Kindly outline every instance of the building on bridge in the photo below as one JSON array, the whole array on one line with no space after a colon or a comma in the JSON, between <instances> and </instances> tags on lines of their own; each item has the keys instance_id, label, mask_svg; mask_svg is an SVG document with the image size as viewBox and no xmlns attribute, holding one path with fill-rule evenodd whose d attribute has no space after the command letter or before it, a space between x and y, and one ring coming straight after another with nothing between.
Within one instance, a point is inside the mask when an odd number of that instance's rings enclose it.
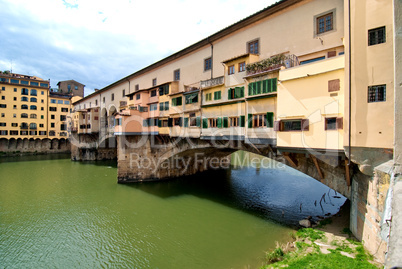
<instances>
[{"instance_id":1,"label":"building on bridge","mask_svg":"<svg viewBox=\"0 0 402 269\"><path fill-rule=\"evenodd\" d=\"M193 153L217 154L221 157L238 148L254 150L262 154L267 147L272 156L283 156L288 164L316 178L352 200L351 230L358 238L366 241L369 250L385 253L384 237L378 234L383 224L381 217L389 179L371 180L375 167L393 158L395 73L395 54L393 37L395 33L393 1L327 0L282 0L192 45L113 83L74 103L74 137L77 142L71 149L75 159L99 159L119 156L118 176L120 182L173 177L179 175L182 169L133 169L130 162L131 154L136 154L138 160L149 158L172 158L176 156L186 158ZM226 145L226 149L213 150L209 147L216 142ZM375 209L368 206L370 194L373 198ZM157 149L150 147L145 141L152 141ZM132 146L140 141L144 142L140 147ZM175 138L187 138L187 143ZM193 168L188 174L200 171ZM109 147L102 147L107 140Z\"/></svg>"}]
</instances>

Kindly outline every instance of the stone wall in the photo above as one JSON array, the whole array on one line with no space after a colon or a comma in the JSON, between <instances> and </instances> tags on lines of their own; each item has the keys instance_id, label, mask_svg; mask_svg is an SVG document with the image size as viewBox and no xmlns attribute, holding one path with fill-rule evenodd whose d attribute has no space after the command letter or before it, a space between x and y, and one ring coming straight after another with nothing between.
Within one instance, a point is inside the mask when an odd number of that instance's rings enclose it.
<instances>
[{"instance_id":1,"label":"stone wall","mask_svg":"<svg viewBox=\"0 0 402 269\"><path fill-rule=\"evenodd\" d=\"M75 133L71 135L71 159L75 161L87 161L106 160L110 160L117 159L117 154L116 141L115 137L107 137L100 141L98 133L94 134L77 134Z\"/></svg>"},{"instance_id":2,"label":"stone wall","mask_svg":"<svg viewBox=\"0 0 402 269\"><path fill-rule=\"evenodd\" d=\"M20 139L0 139L0 151L3 155L28 154L34 154L57 153L70 153L70 141L66 139L30 139L26 138L24 139L18 138Z\"/></svg>"}]
</instances>

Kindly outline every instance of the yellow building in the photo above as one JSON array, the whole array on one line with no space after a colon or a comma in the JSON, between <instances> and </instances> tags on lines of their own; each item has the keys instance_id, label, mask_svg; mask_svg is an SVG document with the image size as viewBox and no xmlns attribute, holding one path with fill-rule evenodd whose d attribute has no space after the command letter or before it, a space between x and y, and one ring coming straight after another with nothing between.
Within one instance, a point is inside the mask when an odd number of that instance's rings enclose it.
<instances>
[{"instance_id":1,"label":"yellow building","mask_svg":"<svg viewBox=\"0 0 402 269\"><path fill-rule=\"evenodd\" d=\"M47 114L49 86L49 82L36 77L16 74L5 72L0 74L0 85L1 89L0 94L0 138L4 138L8 139L15 138L42 139L48 137Z\"/></svg>"},{"instance_id":2,"label":"yellow building","mask_svg":"<svg viewBox=\"0 0 402 269\"><path fill-rule=\"evenodd\" d=\"M68 117L70 117L71 102L70 99L71 96L67 95L63 95L63 93L57 92L49 91L48 102L47 122L48 138L68 138Z\"/></svg>"}]
</instances>

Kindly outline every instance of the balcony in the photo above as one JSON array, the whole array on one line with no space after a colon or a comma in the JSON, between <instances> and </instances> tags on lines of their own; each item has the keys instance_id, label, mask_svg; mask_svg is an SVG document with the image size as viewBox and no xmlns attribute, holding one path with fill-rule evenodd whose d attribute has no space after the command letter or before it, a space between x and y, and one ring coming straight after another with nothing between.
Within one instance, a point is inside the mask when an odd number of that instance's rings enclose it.
<instances>
[{"instance_id":1,"label":"balcony","mask_svg":"<svg viewBox=\"0 0 402 269\"><path fill-rule=\"evenodd\" d=\"M200 86L201 89L208 88L224 84L224 76L220 76L222 77L219 77L203 81L201 81Z\"/></svg>"},{"instance_id":2,"label":"balcony","mask_svg":"<svg viewBox=\"0 0 402 269\"><path fill-rule=\"evenodd\" d=\"M299 62L298 57L293 54L288 55L281 54L259 61L260 62L251 63L246 66L246 70L247 74L246 77L251 76L259 75L264 73L281 69L281 67L290 68L299 65Z\"/></svg>"}]
</instances>

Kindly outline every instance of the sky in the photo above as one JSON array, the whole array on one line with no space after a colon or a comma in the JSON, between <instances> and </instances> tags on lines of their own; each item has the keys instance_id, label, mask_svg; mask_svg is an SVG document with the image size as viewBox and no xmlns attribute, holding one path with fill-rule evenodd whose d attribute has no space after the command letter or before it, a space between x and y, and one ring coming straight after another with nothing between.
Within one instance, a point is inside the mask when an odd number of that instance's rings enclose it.
<instances>
[{"instance_id":1,"label":"sky","mask_svg":"<svg viewBox=\"0 0 402 269\"><path fill-rule=\"evenodd\" d=\"M14 73L36 76L46 80L50 79L51 87L56 88L59 81L73 79L85 85L85 95L92 93L95 88L101 89L120 79L195 43L242 19L251 15L278 1L276 0L154 0L115 0L111 1L95 0L0 0L0 71L10 70Z\"/></svg>"}]
</instances>

